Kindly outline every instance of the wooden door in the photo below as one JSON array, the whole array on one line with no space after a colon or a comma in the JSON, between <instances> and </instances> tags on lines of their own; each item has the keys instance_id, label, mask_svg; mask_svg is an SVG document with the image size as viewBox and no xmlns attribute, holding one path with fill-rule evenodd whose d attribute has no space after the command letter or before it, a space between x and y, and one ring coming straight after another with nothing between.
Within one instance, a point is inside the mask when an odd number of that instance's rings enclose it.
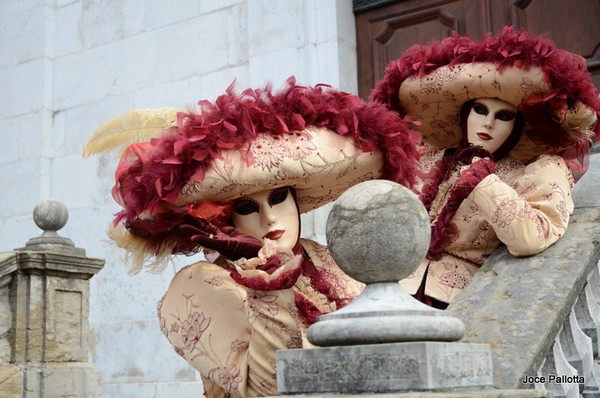
<instances>
[{"instance_id":1,"label":"wooden door","mask_svg":"<svg viewBox=\"0 0 600 398\"><path fill-rule=\"evenodd\" d=\"M392 0L353 0L356 22L359 95L364 99L368 98L375 84L383 77L383 73L388 63L397 58L413 44L426 44L434 40L441 40L455 31L462 35L468 33L475 39L479 39L487 32L498 33L507 23L511 23L515 28L529 31L535 34L545 33L560 48L582 55L586 59L595 84L600 88L600 0Z\"/></svg>"}]
</instances>

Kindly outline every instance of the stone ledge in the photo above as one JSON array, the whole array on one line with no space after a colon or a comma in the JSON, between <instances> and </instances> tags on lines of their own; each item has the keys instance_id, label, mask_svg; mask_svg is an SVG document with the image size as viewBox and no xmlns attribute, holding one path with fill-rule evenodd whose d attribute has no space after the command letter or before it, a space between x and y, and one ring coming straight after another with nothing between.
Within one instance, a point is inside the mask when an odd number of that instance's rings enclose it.
<instances>
[{"instance_id":1,"label":"stone ledge","mask_svg":"<svg viewBox=\"0 0 600 398\"><path fill-rule=\"evenodd\" d=\"M453 388L480 388L493 385L490 346L486 344L477 344L416 341L397 343L326 347L322 348L282 350L277 352L277 389L283 393L311 393L344 392L361 393L399 391L438 391Z\"/></svg>"},{"instance_id":2,"label":"stone ledge","mask_svg":"<svg viewBox=\"0 0 600 398\"><path fill-rule=\"evenodd\" d=\"M64 277L82 279L89 279L103 268L105 261L101 259L90 258L83 256L50 252L34 251L17 251L15 259L18 270L30 274L43 274L60 276Z\"/></svg>"},{"instance_id":3,"label":"stone ledge","mask_svg":"<svg viewBox=\"0 0 600 398\"><path fill-rule=\"evenodd\" d=\"M388 393L376 394L372 393L366 394L313 394L291 395L283 395L268 397L266 398L284 398L288 397L299 398L392 398L483 398L549 398L554 396L550 391L528 390L521 389L511 390L483 389L478 389L474 390L456 390L449 392L417 392L395 393Z\"/></svg>"},{"instance_id":4,"label":"stone ledge","mask_svg":"<svg viewBox=\"0 0 600 398\"><path fill-rule=\"evenodd\" d=\"M566 320L577 298L600 257L598 238L600 234L600 223L593 221L595 209L576 209L566 233L560 240L543 252L534 256L517 258L511 255L505 247L496 250L475 275L471 284L448 308L448 312L465 322L465 336L462 341L476 343L489 343L492 348L494 376L494 386L500 389L520 389L522 377L535 375L552 345L559 330Z\"/></svg>"},{"instance_id":5,"label":"stone ledge","mask_svg":"<svg viewBox=\"0 0 600 398\"><path fill-rule=\"evenodd\" d=\"M91 364L78 362L58 363L47 362L38 366L30 364L21 368L28 374L24 381L24 388L31 396L48 397L95 397L99 396L101 385L101 374L95 371Z\"/></svg>"}]
</instances>

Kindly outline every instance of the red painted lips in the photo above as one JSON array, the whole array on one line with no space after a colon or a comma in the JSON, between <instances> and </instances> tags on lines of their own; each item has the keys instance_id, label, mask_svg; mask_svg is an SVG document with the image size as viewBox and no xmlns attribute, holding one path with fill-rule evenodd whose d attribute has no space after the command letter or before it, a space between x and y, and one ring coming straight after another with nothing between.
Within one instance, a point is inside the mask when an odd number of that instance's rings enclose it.
<instances>
[{"instance_id":1,"label":"red painted lips","mask_svg":"<svg viewBox=\"0 0 600 398\"><path fill-rule=\"evenodd\" d=\"M272 240L277 240L282 237L285 232L284 230L273 230L275 231L271 231L264 236L263 238L266 238Z\"/></svg>"}]
</instances>

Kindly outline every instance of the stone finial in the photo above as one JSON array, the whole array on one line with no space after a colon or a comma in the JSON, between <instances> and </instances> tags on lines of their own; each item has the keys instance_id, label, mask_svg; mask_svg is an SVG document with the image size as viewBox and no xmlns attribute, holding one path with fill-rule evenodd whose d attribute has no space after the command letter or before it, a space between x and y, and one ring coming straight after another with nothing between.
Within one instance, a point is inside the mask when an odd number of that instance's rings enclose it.
<instances>
[{"instance_id":1,"label":"stone finial","mask_svg":"<svg viewBox=\"0 0 600 398\"><path fill-rule=\"evenodd\" d=\"M401 185L388 181L376 180L361 183L349 189L334 203L328 219L326 229L328 245L333 258L343 271L355 279L366 283L365 290L347 306L335 312L321 316L308 330L308 338L314 345L323 346L389 343L411 341L455 341L463 338L464 326L460 320L449 315L444 311L434 309L416 300L402 289L397 282L412 273L424 258L429 247L430 231L427 211L414 193Z\"/></svg>"},{"instance_id":2,"label":"stone finial","mask_svg":"<svg viewBox=\"0 0 600 398\"><path fill-rule=\"evenodd\" d=\"M44 231L49 231L56 232L65 226L68 219L68 211L65 205L58 200L51 198L40 201L35 207L33 213L33 219L37 226Z\"/></svg>"},{"instance_id":3,"label":"stone finial","mask_svg":"<svg viewBox=\"0 0 600 398\"><path fill-rule=\"evenodd\" d=\"M44 231L39 237L31 238L24 247L16 250L21 251L29 250L32 251L49 251L60 252L68 254L85 255L85 250L75 247L71 239L59 235L57 231L64 227L68 219L68 211L65 205L59 200L52 198L48 198L40 201L35 207L33 213L33 217L35 224Z\"/></svg>"},{"instance_id":4,"label":"stone finial","mask_svg":"<svg viewBox=\"0 0 600 398\"><path fill-rule=\"evenodd\" d=\"M326 231L329 250L336 262L350 276L365 283L396 282L409 276L418 266L427 253L430 240L430 232L428 215L426 209L414 194L400 185L389 181L377 180L377 181L359 184L351 188L335 202L327 221Z\"/></svg>"}]
</instances>

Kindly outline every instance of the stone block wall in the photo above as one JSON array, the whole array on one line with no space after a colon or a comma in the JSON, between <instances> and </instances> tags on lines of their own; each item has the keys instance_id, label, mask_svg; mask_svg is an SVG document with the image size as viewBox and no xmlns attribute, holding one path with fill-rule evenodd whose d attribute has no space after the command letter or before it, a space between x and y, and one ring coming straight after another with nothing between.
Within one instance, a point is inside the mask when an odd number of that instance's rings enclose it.
<instances>
[{"instance_id":1,"label":"stone block wall","mask_svg":"<svg viewBox=\"0 0 600 398\"><path fill-rule=\"evenodd\" d=\"M106 265L91 281L90 315L92 351L89 358L102 377L102 397L136 397L143 396L168 397L201 395L202 387L197 374L175 354L160 332L155 316L155 305L178 268L192 260L187 258L178 259L160 275L146 273L130 276L119 251L106 240L105 229L118 209L110 195L117 156L104 155L82 160L81 147L97 126L109 118L135 108L167 106L194 106L199 99L214 99L235 79L240 89L272 81L277 88L292 74L303 84L327 83L350 92L357 93L354 20L351 0L179 0L171 2L159 0L23 0L2 2L0 6L0 108L0 184L0 252L20 247L39 231L31 221L31 211L40 199L53 196L65 202L71 218L61 234L69 237L92 257L106 259ZM303 235L324 241L324 226L327 208L303 217ZM0 329L0 349L4 342Z\"/></svg>"},{"instance_id":2,"label":"stone block wall","mask_svg":"<svg viewBox=\"0 0 600 398\"><path fill-rule=\"evenodd\" d=\"M10 344L9 336L13 319L10 303L9 286L12 279L12 275L7 274L0 276L0 390L8 397L22 397L22 373L18 367L11 363L12 351ZM15 262L15 253L0 253L0 269L11 267Z\"/></svg>"}]
</instances>

